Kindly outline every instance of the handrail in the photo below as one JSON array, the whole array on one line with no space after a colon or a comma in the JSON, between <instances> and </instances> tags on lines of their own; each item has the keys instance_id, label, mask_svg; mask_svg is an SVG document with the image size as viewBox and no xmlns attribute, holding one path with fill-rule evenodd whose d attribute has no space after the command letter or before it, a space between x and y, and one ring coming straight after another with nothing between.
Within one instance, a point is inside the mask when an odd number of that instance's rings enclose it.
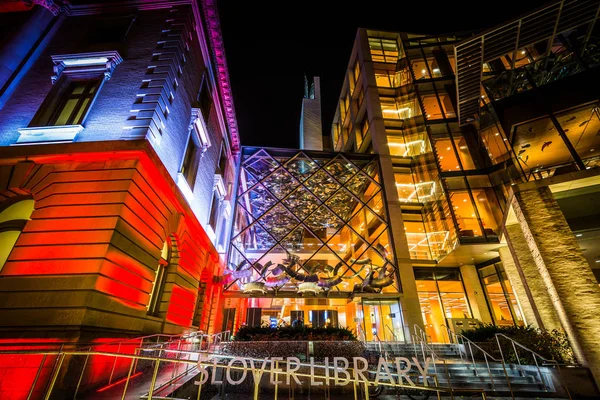
<instances>
[{"instance_id":1,"label":"handrail","mask_svg":"<svg viewBox=\"0 0 600 400\"><path fill-rule=\"evenodd\" d=\"M413 328L414 332L416 336L421 338L425 343L428 343L428 336L425 330L418 325L414 323Z\"/></svg>"},{"instance_id":2,"label":"handrail","mask_svg":"<svg viewBox=\"0 0 600 400\"><path fill-rule=\"evenodd\" d=\"M515 346L518 346L523 349L531 353L533 357L540 379L544 387L544 391L548 391L548 389L542 374L536 357L538 357L546 363L555 365L562 381L568 396L571 400L571 395L566 382L561 372L559 363L555 360L549 360L511 338L505 335L500 333L496 333L495 336L498 347L501 357L504 363L504 354L501 347L499 338L502 337L510 341L516 356L519 367L522 367L522 365Z\"/></svg>"},{"instance_id":3,"label":"handrail","mask_svg":"<svg viewBox=\"0 0 600 400\"><path fill-rule=\"evenodd\" d=\"M360 340L364 343L366 343L366 335L361 325L359 324L357 324L356 327L357 327L357 331L358 339ZM361 334L362 336L362 340L360 338Z\"/></svg>"},{"instance_id":4,"label":"handrail","mask_svg":"<svg viewBox=\"0 0 600 400\"><path fill-rule=\"evenodd\" d=\"M180 364L188 364L191 368L201 365L206 368L216 366L212 362L208 362L177 358L176 359L152 356L145 356L137 354L124 354L108 352L92 351L45 351L41 352L29 351L17 351L14 350L5 352L8 354L57 355L57 364L52 371L44 396L46 399L50 398L57 382L58 377L66 356L82 356L87 357L96 355L101 356L118 357L131 360L128 374L124 381L125 382L121 398L125 398L128 387L129 381L132 377L135 363L140 360L154 361L153 374L148 394L148 398L152 398L155 391L161 387L155 388L159 366L161 362ZM413 389L417 388L420 390L449 393L452 397L455 391L450 387L443 387L436 385L413 385L402 383L401 379L391 381L385 380L377 383L380 385L401 388ZM322 376L326 378L334 374L331 371L335 370L336 365L311 365L317 370L324 370L328 371ZM243 371L246 367L234 364L232 365L217 365L217 368L227 368L239 371ZM286 361L268 360L247 357L243 359L260 362L275 363L284 363ZM485 392L481 389L460 389L465 392L480 393L483 399L485 399ZM301 378L309 378L314 377L316 375L298 371L294 374ZM275 372L275 379L278 379L277 374L286 375L286 372ZM308 367L312 364L299 363L298 365L302 367ZM259 386L255 384L255 399L258 393ZM220 358L236 358L236 356L225 356ZM400 375L396 373L389 374L398 378ZM376 372L371 371L366 371L371 375ZM370 385L365 380L365 386ZM199 385L199 394L202 385Z\"/></svg>"},{"instance_id":5,"label":"handrail","mask_svg":"<svg viewBox=\"0 0 600 400\"><path fill-rule=\"evenodd\" d=\"M389 326L390 325L384 324L384 327L388 329L394 338L394 341L398 342L396 334L394 332Z\"/></svg>"}]
</instances>

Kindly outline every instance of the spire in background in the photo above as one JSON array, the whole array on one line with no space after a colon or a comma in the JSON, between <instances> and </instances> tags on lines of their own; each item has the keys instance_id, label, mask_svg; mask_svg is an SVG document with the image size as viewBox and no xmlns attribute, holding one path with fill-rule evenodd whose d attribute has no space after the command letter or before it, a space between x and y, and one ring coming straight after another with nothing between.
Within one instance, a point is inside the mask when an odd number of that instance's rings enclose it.
<instances>
[{"instance_id":1,"label":"spire in background","mask_svg":"<svg viewBox=\"0 0 600 400\"><path fill-rule=\"evenodd\" d=\"M314 77L310 79L310 83L305 73L304 75L304 97L302 101L302 107L300 125L300 149L313 150L323 150L322 126L321 117L320 83L318 77Z\"/></svg>"}]
</instances>

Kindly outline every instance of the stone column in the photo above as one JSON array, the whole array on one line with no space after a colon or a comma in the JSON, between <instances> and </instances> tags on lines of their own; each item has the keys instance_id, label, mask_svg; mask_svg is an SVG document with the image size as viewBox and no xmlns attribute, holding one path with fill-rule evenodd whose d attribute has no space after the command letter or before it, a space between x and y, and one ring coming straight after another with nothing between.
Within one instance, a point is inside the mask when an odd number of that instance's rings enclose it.
<instances>
[{"instance_id":1,"label":"stone column","mask_svg":"<svg viewBox=\"0 0 600 400\"><path fill-rule=\"evenodd\" d=\"M543 279L533 258L532 253L523 234L522 227L518 224L506 226L506 230L508 239L518 263L516 267L521 272L514 276L517 278L522 274L524 287L531 295L533 312L536 314L537 326L548 331L557 330L563 333L563 328L561 322L558 317L554 304L549 294L547 284Z\"/></svg>"},{"instance_id":2,"label":"stone column","mask_svg":"<svg viewBox=\"0 0 600 400\"><path fill-rule=\"evenodd\" d=\"M600 383L600 311L600 288L567 222L549 188L543 188L516 193L511 202L525 239L564 329L569 338L578 361L584 365L589 367L597 383Z\"/></svg>"},{"instance_id":3,"label":"stone column","mask_svg":"<svg viewBox=\"0 0 600 400\"><path fill-rule=\"evenodd\" d=\"M530 294L524 285L521 274L510 251L509 247L506 246L499 249L500 256L503 266L514 292L522 312L526 325L531 325L540 328L539 316L532 306L532 300Z\"/></svg>"},{"instance_id":4,"label":"stone column","mask_svg":"<svg viewBox=\"0 0 600 400\"><path fill-rule=\"evenodd\" d=\"M480 281L477 270L474 265L462 265L460 268L462 278L474 318L476 318L483 323L489 324L493 322L485 296L484 290Z\"/></svg>"}]
</instances>

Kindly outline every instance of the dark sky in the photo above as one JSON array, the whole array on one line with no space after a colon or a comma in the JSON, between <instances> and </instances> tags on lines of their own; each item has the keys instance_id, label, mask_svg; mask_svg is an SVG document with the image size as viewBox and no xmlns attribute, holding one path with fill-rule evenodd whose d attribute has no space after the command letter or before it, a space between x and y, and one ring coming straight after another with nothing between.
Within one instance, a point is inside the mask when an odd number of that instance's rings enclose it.
<instances>
[{"instance_id":1,"label":"dark sky","mask_svg":"<svg viewBox=\"0 0 600 400\"><path fill-rule=\"evenodd\" d=\"M219 0L219 11L242 145L297 148L304 75L321 77L323 132L328 135L357 29L361 27L374 29L420 33L440 33L488 29L550 2L535 0L495 0L474 3L452 0L439 3L425 0L361 1L273 1Z\"/></svg>"}]
</instances>

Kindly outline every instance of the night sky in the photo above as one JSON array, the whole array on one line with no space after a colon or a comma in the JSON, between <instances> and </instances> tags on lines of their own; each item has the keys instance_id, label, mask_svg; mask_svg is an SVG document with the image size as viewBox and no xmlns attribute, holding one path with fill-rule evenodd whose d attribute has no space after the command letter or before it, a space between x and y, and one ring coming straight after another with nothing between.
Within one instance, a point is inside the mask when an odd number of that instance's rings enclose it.
<instances>
[{"instance_id":1,"label":"night sky","mask_svg":"<svg viewBox=\"0 0 600 400\"><path fill-rule=\"evenodd\" d=\"M524 0L489 1L474 3L458 1L434 2L413 0L377 1L373 0L361 2L349 1L249 1L219 0L219 10L238 123L242 144L248 146L286 147L297 148L301 105L303 95L304 75L321 77L323 133L329 136L332 120L358 26L373 29L421 33L440 33L488 29L548 3L548 1Z\"/></svg>"}]
</instances>

